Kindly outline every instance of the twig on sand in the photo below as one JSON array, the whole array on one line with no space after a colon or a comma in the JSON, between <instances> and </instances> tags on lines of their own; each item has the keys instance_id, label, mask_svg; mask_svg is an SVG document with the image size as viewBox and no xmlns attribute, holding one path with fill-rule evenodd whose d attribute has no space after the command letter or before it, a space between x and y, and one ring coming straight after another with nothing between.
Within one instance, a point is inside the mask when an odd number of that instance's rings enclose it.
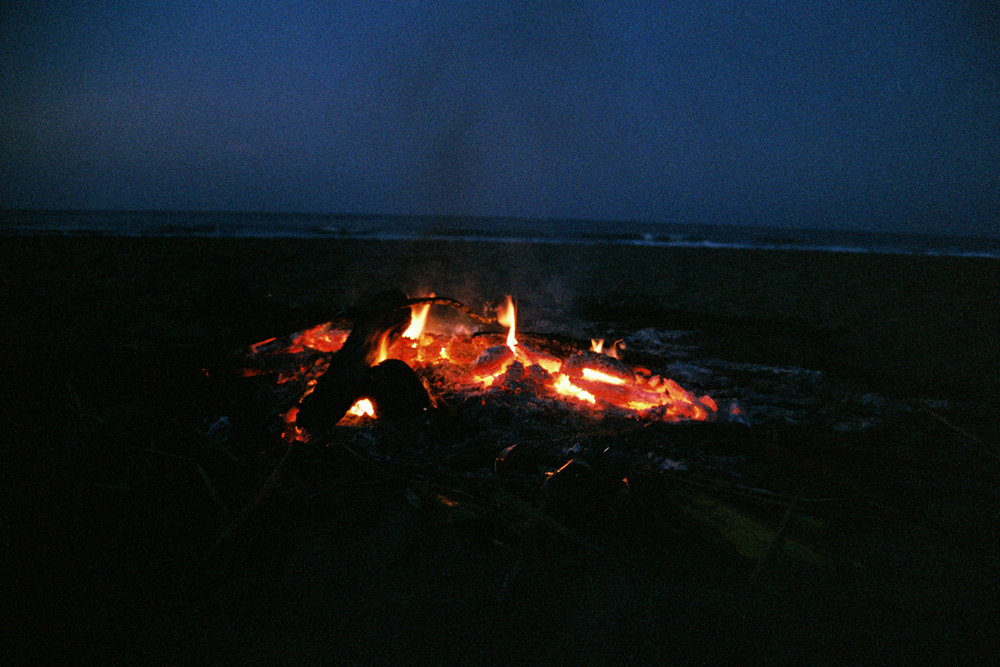
<instances>
[{"instance_id":1,"label":"twig on sand","mask_svg":"<svg viewBox=\"0 0 1000 667\"><path fill-rule=\"evenodd\" d=\"M178 460L183 462L191 466L197 471L210 495L220 508L223 519L228 518L229 514L229 510L217 492L205 470L197 462L192 459L178 455L150 448L142 448L142 451L146 451L161 456Z\"/></svg>"},{"instance_id":2,"label":"twig on sand","mask_svg":"<svg viewBox=\"0 0 1000 667\"><path fill-rule=\"evenodd\" d=\"M791 501L778 527L756 565L750 576L750 582L752 583L773 551L776 545L783 539L789 523L790 518L797 504L799 499L805 491L807 487L804 485L796 494Z\"/></svg>"},{"instance_id":3,"label":"twig on sand","mask_svg":"<svg viewBox=\"0 0 1000 667\"><path fill-rule=\"evenodd\" d=\"M605 557L609 557L606 551L600 547L586 540L576 532L563 525L546 513L527 502L505 491L501 491L493 497L499 504L521 515L534 520L560 535Z\"/></svg>"},{"instance_id":4,"label":"twig on sand","mask_svg":"<svg viewBox=\"0 0 1000 667\"><path fill-rule=\"evenodd\" d=\"M284 455L272 473L257 494L243 510L238 518L225 529L197 566L196 570L202 570L205 565L213 559L216 555L248 521L262 503L270 497L276 488L291 454L298 449L299 440L292 442L286 450Z\"/></svg>"},{"instance_id":5,"label":"twig on sand","mask_svg":"<svg viewBox=\"0 0 1000 667\"><path fill-rule=\"evenodd\" d=\"M342 449L348 453L354 460L365 465L385 478L406 483L410 493L416 491L417 501L420 496L430 497L439 502L443 501L450 506L458 505L478 516L490 513L490 508L478 498L460 490L435 484L403 477L386 470L370 459L343 444ZM492 495L492 499L497 505L547 528L553 532L603 556L608 557L607 552L600 547L588 541L574 531L562 524L539 508L507 491L502 490ZM454 502L453 497L462 497L461 503Z\"/></svg>"},{"instance_id":6,"label":"twig on sand","mask_svg":"<svg viewBox=\"0 0 1000 667\"><path fill-rule=\"evenodd\" d=\"M925 403L921 403L921 408L931 416L956 432L964 436L978 445L977 449L981 452L995 459L1000 459L1000 455L988 449L979 438L956 425L943 415L934 411Z\"/></svg>"},{"instance_id":7,"label":"twig on sand","mask_svg":"<svg viewBox=\"0 0 1000 667\"><path fill-rule=\"evenodd\" d=\"M69 408L78 420L82 421L87 420L100 424L104 421L100 416L88 412L84 412L82 402L79 395L69 380L66 380L65 386L69 399Z\"/></svg>"}]
</instances>

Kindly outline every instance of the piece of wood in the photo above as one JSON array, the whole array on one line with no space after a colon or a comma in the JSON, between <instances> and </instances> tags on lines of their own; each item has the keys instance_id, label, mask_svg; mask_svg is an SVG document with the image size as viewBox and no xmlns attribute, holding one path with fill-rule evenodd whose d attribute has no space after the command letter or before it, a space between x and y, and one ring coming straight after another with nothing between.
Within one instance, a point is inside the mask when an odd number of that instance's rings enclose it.
<instances>
[{"instance_id":1,"label":"piece of wood","mask_svg":"<svg viewBox=\"0 0 1000 667\"><path fill-rule=\"evenodd\" d=\"M319 379L313 391L301 401L296 419L297 424L312 432L331 426L337 423L359 399L372 396L375 390L370 367L378 361L379 350L384 337L388 337L387 343L400 336L410 324L411 315L410 300L400 290L390 290L376 295L357 317L353 328L342 348L331 357L329 368Z\"/></svg>"},{"instance_id":2,"label":"piece of wood","mask_svg":"<svg viewBox=\"0 0 1000 667\"><path fill-rule=\"evenodd\" d=\"M371 369L373 392L371 398L374 404L376 416L380 418L401 418L419 416L431 403L427 389L413 370L403 361L396 359L387 359Z\"/></svg>"},{"instance_id":3,"label":"piece of wood","mask_svg":"<svg viewBox=\"0 0 1000 667\"><path fill-rule=\"evenodd\" d=\"M451 307L480 322L495 323L496 319L480 316L456 300L443 297L408 298L401 290L388 290L378 294L361 310L345 343L331 358L327 371L322 375L311 393L307 394L300 403L295 423L313 433L336 424L359 399L370 398L377 404L379 416L397 417L414 415L431 403L426 390L411 368L401 361L371 368L378 362L381 345L390 346L411 324L411 306L429 303Z\"/></svg>"}]
</instances>

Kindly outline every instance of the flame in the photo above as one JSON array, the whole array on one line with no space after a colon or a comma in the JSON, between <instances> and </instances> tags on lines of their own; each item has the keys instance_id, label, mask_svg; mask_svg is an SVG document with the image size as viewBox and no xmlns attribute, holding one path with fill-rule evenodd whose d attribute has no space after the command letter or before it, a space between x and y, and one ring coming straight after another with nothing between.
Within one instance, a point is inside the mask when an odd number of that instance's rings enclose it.
<instances>
[{"instance_id":1,"label":"flame","mask_svg":"<svg viewBox=\"0 0 1000 667\"><path fill-rule=\"evenodd\" d=\"M350 414L356 417L375 417L374 407L372 403L369 399L361 399L350 408L349 413Z\"/></svg>"},{"instance_id":2,"label":"flame","mask_svg":"<svg viewBox=\"0 0 1000 667\"><path fill-rule=\"evenodd\" d=\"M513 350L519 344L515 338L516 318L516 310L511 296L506 296L506 305L504 309L498 312L497 317L497 321L503 326L509 327L508 334L506 340L506 345Z\"/></svg>"},{"instance_id":3,"label":"flame","mask_svg":"<svg viewBox=\"0 0 1000 667\"><path fill-rule=\"evenodd\" d=\"M390 357L389 341L390 334L387 330L381 337L379 345L379 349L375 364L378 364L384 361Z\"/></svg>"},{"instance_id":4,"label":"flame","mask_svg":"<svg viewBox=\"0 0 1000 667\"><path fill-rule=\"evenodd\" d=\"M604 338L600 339L591 339L591 351L598 354L604 354L612 358L619 359L619 350L625 350L625 345L623 341L619 340L612 344L609 348L605 349L604 342Z\"/></svg>"},{"instance_id":5,"label":"flame","mask_svg":"<svg viewBox=\"0 0 1000 667\"><path fill-rule=\"evenodd\" d=\"M404 337L415 341L419 339L423 332L426 324L431 305L430 303L411 306L411 321L410 325L402 335ZM435 296L433 292L428 295L431 297Z\"/></svg>"}]
</instances>

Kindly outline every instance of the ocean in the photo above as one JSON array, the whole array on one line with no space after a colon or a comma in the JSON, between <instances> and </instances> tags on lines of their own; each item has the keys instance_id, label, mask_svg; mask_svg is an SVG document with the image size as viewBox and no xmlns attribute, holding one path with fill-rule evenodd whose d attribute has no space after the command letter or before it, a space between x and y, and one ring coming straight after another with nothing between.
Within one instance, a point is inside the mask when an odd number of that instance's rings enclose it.
<instances>
[{"instance_id":1,"label":"ocean","mask_svg":"<svg viewBox=\"0 0 1000 667\"><path fill-rule=\"evenodd\" d=\"M964 237L924 234L910 234L779 227L572 220L542 220L506 218L287 213L202 212L43 211L0 210L0 235L114 235L143 237L324 238L402 240L424 239L567 244L614 244L643 246L791 250L1000 258L1000 238Z\"/></svg>"}]
</instances>

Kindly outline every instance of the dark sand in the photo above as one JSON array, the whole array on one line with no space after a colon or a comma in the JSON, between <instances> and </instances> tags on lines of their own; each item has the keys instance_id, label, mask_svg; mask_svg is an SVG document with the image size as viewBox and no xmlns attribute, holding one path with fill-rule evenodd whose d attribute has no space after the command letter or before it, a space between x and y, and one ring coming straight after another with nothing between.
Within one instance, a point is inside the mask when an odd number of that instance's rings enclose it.
<instances>
[{"instance_id":1,"label":"dark sand","mask_svg":"<svg viewBox=\"0 0 1000 667\"><path fill-rule=\"evenodd\" d=\"M992 595L998 582L996 460L1000 387L1000 264L999 260L789 252L467 243L34 237L0 239L1 349L5 438L2 467L5 612L21 629L3 640L3 664L22 664L69 650L79 663L444 664L729 664L742 657L768 664L987 663L996 642ZM450 296L476 307L508 293L518 295L524 328L585 334L652 326L705 331L712 353L732 360L815 368L864 390L907 399L930 399L966 436L923 415L938 451L894 441L920 478L910 520L890 518L857 538L856 548L832 571L777 565L748 583L749 565L730 554L640 549L607 559L584 550L521 547L519 552L419 515L399 488L373 482L341 495L332 515L278 509L251 542L251 556L207 580L193 570L231 518L221 517L200 476L219 457L203 434L214 397L202 371L249 343L321 322L379 289L396 286ZM244 470L217 484L231 514L262 484L259 470ZM874 465L900 467L899 458L876 458Z\"/></svg>"}]
</instances>

